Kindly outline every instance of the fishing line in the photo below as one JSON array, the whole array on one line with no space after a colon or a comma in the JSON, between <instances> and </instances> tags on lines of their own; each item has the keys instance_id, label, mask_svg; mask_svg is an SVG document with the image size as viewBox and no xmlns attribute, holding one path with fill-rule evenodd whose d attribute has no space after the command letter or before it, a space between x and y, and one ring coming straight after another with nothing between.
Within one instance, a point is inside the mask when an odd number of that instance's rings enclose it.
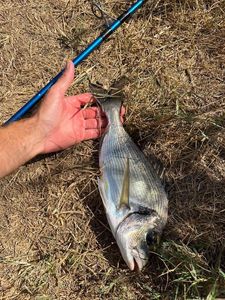
<instances>
[{"instance_id":1,"label":"fishing line","mask_svg":"<svg viewBox=\"0 0 225 300\"><path fill-rule=\"evenodd\" d=\"M90 0L91 5L91 9L93 14L96 18L104 21L104 25L106 28L111 26L110 25L115 21L115 18L112 18L103 8L102 4L99 3L99 2L92 0Z\"/></svg>"}]
</instances>

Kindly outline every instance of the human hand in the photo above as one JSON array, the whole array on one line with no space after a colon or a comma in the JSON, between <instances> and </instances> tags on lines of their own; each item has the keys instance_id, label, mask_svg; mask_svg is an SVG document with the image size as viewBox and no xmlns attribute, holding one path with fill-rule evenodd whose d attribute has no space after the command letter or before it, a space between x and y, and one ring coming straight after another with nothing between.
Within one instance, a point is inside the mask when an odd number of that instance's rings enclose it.
<instances>
[{"instance_id":1,"label":"human hand","mask_svg":"<svg viewBox=\"0 0 225 300\"><path fill-rule=\"evenodd\" d=\"M107 125L107 120L105 115L102 111L100 107L93 107L83 108L87 103L95 101L94 97L89 93L73 96L65 96L65 93L72 83L74 78L74 66L71 60L69 61L63 74L53 87L49 91L46 95L35 117L37 121L38 127L43 137L41 140L41 153L48 153L62 150L71 146L84 140L92 139L100 137L104 132ZM124 113L124 108L122 112Z\"/></svg>"},{"instance_id":2,"label":"human hand","mask_svg":"<svg viewBox=\"0 0 225 300\"><path fill-rule=\"evenodd\" d=\"M44 138L43 141L43 153L47 153L62 150L82 141L99 137L104 131L107 124L107 120L100 107L91 107L84 109L80 108L90 102L96 101L90 93L72 96L65 96L65 93L72 83L74 78L74 66L71 60L69 61L66 66L64 73L54 86L52 87L46 95L38 111L36 116Z\"/></svg>"},{"instance_id":3,"label":"human hand","mask_svg":"<svg viewBox=\"0 0 225 300\"><path fill-rule=\"evenodd\" d=\"M11 173L14 170L39 154L57 151L64 149L84 140L96 138L100 136L104 132L107 125L107 120L105 115L102 111L100 107L84 107L87 103L96 101L91 94L83 94L75 96L70 96L66 97L65 94L72 82L74 77L74 67L72 62L70 61L61 77L49 91L45 97L37 112L32 117L20 120L4 127L0 128L0 139L1 143L0 152L1 161L0 168L0 178ZM125 112L125 110L122 106L121 113L121 120Z\"/></svg>"}]
</instances>

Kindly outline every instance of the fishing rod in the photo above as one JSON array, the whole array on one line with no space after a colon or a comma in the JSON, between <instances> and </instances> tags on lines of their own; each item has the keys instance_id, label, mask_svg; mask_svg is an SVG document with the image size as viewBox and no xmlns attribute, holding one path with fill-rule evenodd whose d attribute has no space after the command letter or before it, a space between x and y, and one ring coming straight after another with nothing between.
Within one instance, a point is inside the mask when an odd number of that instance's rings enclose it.
<instances>
[{"instance_id":1,"label":"fishing rod","mask_svg":"<svg viewBox=\"0 0 225 300\"><path fill-rule=\"evenodd\" d=\"M73 58L73 63L75 67L77 66L86 58L98 47L105 41L106 41L113 32L131 16L143 5L146 0L138 0L126 11L122 14L114 21L109 25L107 29L102 32L92 43L88 45L86 49L81 52L74 60ZM20 119L36 105L46 93L56 82L62 75L64 70L61 71L61 72L48 82L46 86L44 87L32 98L21 108L8 120L3 124L6 125L12 122L16 121Z\"/></svg>"}]
</instances>

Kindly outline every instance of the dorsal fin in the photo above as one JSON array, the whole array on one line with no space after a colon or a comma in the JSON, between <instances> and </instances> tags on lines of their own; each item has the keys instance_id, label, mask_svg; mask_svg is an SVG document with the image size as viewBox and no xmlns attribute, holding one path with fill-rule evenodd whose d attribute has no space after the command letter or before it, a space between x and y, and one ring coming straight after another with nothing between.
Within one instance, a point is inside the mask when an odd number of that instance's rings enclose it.
<instances>
[{"instance_id":1,"label":"dorsal fin","mask_svg":"<svg viewBox=\"0 0 225 300\"><path fill-rule=\"evenodd\" d=\"M126 164L124 172L123 182L122 187L120 199L118 209L119 209L125 206L128 208L130 208L129 203L129 197L130 179L129 161L129 158L127 158Z\"/></svg>"},{"instance_id":2,"label":"dorsal fin","mask_svg":"<svg viewBox=\"0 0 225 300\"><path fill-rule=\"evenodd\" d=\"M162 182L162 184L165 180L165 169L162 163L155 157L150 154L149 156L148 154L148 159L151 165L158 176Z\"/></svg>"}]
</instances>

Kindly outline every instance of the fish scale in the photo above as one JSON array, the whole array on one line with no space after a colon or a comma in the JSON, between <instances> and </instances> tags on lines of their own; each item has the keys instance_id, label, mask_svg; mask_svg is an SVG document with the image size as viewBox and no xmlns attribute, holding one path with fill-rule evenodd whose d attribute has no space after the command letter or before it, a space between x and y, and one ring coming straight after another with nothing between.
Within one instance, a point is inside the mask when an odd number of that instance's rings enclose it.
<instances>
[{"instance_id":1,"label":"fish scale","mask_svg":"<svg viewBox=\"0 0 225 300\"><path fill-rule=\"evenodd\" d=\"M101 150L101 155L105 158L101 165L101 169L104 165L108 164L108 168L112 170L116 168L121 171L120 177L124 176L123 175L123 170L125 166L127 157L130 159L130 168L133 175L131 178L131 182L133 181L134 183L148 181L148 185L150 188L149 193L151 193L151 198L156 197L157 206L153 208L161 210L161 203L158 199L157 188L161 186L161 184L154 175L155 174L149 172L150 168L146 168L147 161L144 165L141 159L143 155L130 138L124 130L123 128L120 128L120 133L122 134L115 135L113 131L109 131L107 137L105 137L105 142ZM133 191L135 199L143 199L144 194L140 195L141 192L145 192L140 188ZM123 142L119 139L120 135L125 138ZM114 199L119 199L115 195ZM112 163L108 163L109 160ZM147 159L144 157L145 161ZM140 202L143 204L143 201ZM119 174L116 175L119 176Z\"/></svg>"},{"instance_id":2,"label":"fish scale","mask_svg":"<svg viewBox=\"0 0 225 300\"><path fill-rule=\"evenodd\" d=\"M132 189L130 197L131 197L131 202L134 197L136 200L136 204L144 205L146 200L146 191L150 195L151 199L152 208L158 211L161 216L162 214L161 200L159 202L158 186L155 182L153 177L150 177L147 173L146 166L141 163L140 159L134 159L130 158L130 171L133 175L130 179L131 184L135 185L137 189ZM118 205L120 189L121 184L115 183L113 181L117 182L121 182L123 178L123 171L126 164L126 160L127 156L121 157L123 156L112 156L108 161L106 160L100 167L109 174L112 172L112 176L115 180L108 180L112 182L113 189L112 190L112 198L115 202L115 206ZM149 187L147 191L143 187L143 183ZM117 176L113 176L114 170L117 172ZM132 202L130 203L131 207L132 207ZM116 194L114 193L116 189Z\"/></svg>"}]
</instances>

